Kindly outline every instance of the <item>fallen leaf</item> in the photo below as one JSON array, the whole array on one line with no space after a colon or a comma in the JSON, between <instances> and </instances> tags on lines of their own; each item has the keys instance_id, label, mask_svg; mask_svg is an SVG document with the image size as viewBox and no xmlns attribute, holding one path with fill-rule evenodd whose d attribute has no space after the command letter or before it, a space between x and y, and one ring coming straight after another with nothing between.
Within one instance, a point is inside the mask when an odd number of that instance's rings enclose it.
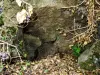
<instances>
[{"instance_id":1,"label":"fallen leaf","mask_svg":"<svg viewBox=\"0 0 100 75\"><path fill-rule=\"evenodd\" d=\"M22 11L17 13L16 18L20 25L21 22L22 24L25 19L26 19L27 13L28 12L24 9L22 9Z\"/></svg>"},{"instance_id":2,"label":"fallen leaf","mask_svg":"<svg viewBox=\"0 0 100 75\"><path fill-rule=\"evenodd\" d=\"M16 3L19 5L17 6L21 6L22 2L22 0L16 0Z\"/></svg>"}]
</instances>

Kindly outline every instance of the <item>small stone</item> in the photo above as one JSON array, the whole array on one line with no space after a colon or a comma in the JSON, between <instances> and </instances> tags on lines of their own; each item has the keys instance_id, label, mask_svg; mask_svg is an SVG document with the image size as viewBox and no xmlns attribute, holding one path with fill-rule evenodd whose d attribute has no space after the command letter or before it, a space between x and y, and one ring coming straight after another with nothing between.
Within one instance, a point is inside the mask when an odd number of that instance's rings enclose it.
<instances>
[{"instance_id":1,"label":"small stone","mask_svg":"<svg viewBox=\"0 0 100 75\"><path fill-rule=\"evenodd\" d=\"M68 34L64 33L63 36L66 37L67 35Z\"/></svg>"},{"instance_id":2,"label":"small stone","mask_svg":"<svg viewBox=\"0 0 100 75\"><path fill-rule=\"evenodd\" d=\"M83 45L84 45L84 46L88 44L88 42L86 40Z\"/></svg>"},{"instance_id":3,"label":"small stone","mask_svg":"<svg viewBox=\"0 0 100 75\"><path fill-rule=\"evenodd\" d=\"M62 29L59 28L55 30L57 30L58 31Z\"/></svg>"},{"instance_id":4,"label":"small stone","mask_svg":"<svg viewBox=\"0 0 100 75\"><path fill-rule=\"evenodd\" d=\"M77 70L77 73L80 73L80 70Z\"/></svg>"},{"instance_id":5,"label":"small stone","mask_svg":"<svg viewBox=\"0 0 100 75\"><path fill-rule=\"evenodd\" d=\"M64 32L62 31L58 32L61 34Z\"/></svg>"}]
</instances>

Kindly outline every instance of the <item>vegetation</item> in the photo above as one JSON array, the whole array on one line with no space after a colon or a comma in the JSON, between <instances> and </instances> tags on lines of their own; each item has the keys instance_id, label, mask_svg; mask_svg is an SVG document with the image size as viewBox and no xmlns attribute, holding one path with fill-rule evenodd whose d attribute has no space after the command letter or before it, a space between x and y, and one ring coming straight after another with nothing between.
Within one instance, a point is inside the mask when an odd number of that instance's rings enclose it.
<instances>
[{"instance_id":1,"label":"vegetation","mask_svg":"<svg viewBox=\"0 0 100 75\"><path fill-rule=\"evenodd\" d=\"M80 54L81 50L81 46L78 44L74 44L76 45L72 46L73 54L78 57Z\"/></svg>"}]
</instances>

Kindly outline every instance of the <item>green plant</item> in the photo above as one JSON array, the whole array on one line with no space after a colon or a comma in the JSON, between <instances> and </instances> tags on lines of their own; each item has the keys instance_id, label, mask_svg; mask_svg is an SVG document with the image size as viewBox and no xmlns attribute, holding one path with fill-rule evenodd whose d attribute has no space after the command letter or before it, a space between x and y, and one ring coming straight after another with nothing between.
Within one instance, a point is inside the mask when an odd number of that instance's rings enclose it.
<instances>
[{"instance_id":1,"label":"green plant","mask_svg":"<svg viewBox=\"0 0 100 75\"><path fill-rule=\"evenodd\" d=\"M0 66L0 71L1 73L4 67L2 63Z\"/></svg>"},{"instance_id":2,"label":"green plant","mask_svg":"<svg viewBox=\"0 0 100 75\"><path fill-rule=\"evenodd\" d=\"M6 37L4 36L0 39L5 40L6 40Z\"/></svg>"},{"instance_id":3,"label":"green plant","mask_svg":"<svg viewBox=\"0 0 100 75\"><path fill-rule=\"evenodd\" d=\"M16 34L17 30L17 28L13 27L8 27L7 30L7 34L15 36L14 35Z\"/></svg>"},{"instance_id":4,"label":"green plant","mask_svg":"<svg viewBox=\"0 0 100 75\"><path fill-rule=\"evenodd\" d=\"M19 75L23 75L23 74L20 70Z\"/></svg>"},{"instance_id":5,"label":"green plant","mask_svg":"<svg viewBox=\"0 0 100 75\"><path fill-rule=\"evenodd\" d=\"M32 65L31 64L29 61L25 61L23 66L22 64L20 67L19 75L23 75L23 73L26 69L27 71L28 66Z\"/></svg>"},{"instance_id":6,"label":"green plant","mask_svg":"<svg viewBox=\"0 0 100 75\"><path fill-rule=\"evenodd\" d=\"M23 47L23 41L22 39L19 43L19 48L22 49Z\"/></svg>"},{"instance_id":7,"label":"green plant","mask_svg":"<svg viewBox=\"0 0 100 75\"><path fill-rule=\"evenodd\" d=\"M80 55L81 49L81 45L79 44L75 44L71 47L73 51L73 54L78 57Z\"/></svg>"}]
</instances>

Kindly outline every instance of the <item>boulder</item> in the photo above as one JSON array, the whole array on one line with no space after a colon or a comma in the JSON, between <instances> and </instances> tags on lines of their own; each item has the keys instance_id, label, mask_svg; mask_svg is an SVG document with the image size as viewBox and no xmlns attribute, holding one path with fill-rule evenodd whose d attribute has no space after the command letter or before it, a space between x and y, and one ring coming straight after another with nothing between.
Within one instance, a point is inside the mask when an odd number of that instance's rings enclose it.
<instances>
[{"instance_id":1,"label":"boulder","mask_svg":"<svg viewBox=\"0 0 100 75\"><path fill-rule=\"evenodd\" d=\"M94 43L93 44L89 49L88 49L83 52L78 58L78 63L82 69L90 70L90 71L100 68L100 40L98 40Z\"/></svg>"}]
</instances>

